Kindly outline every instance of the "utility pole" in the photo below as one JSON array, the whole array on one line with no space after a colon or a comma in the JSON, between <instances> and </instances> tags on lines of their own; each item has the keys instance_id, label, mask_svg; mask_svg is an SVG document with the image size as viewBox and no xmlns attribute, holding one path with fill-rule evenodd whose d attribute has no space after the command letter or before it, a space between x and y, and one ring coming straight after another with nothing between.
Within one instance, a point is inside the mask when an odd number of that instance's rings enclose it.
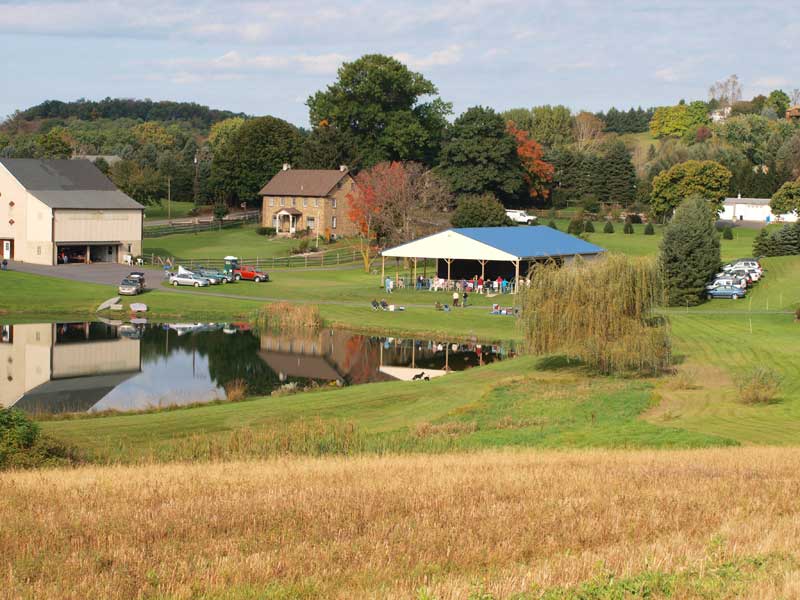
<instances>
[{"instance_id":1,"label":"utility pole","mask_svg":"<svg viewBox=\"0 0 800 600\"><path fill-rule=\"evenodd\" d=\"M169 176L167 177L168 191L168 219L171 220L171 177Z\"/></svg>"},{"instance_id":2,"label":"utility pole","mask_svg":"<svg viewBox=\"0 0 800 600\"><path fill-rule=\"evenodd\" d=\"M196 153L194 157L194 162L195 170L193 186L193 196L194 204L195 210L198 206L199 194L199 164L198 153Z\"/></svg>"}]
</instances>

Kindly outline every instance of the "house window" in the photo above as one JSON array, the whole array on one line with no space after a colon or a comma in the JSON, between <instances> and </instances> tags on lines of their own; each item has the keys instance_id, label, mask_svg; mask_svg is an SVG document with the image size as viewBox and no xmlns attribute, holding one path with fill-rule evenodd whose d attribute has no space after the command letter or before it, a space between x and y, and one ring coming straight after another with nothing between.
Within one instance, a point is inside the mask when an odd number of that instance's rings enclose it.
<instances>
[{"instance_id":1,"label":"house window","mask_svg":"<svg viewBox=\"0 0 800 600\"><path fill-rule=\"evenodd\" d=\"M274 207L275 203L275 199L274 197L270 197L269 200L269 205L270 207Z\"/></svg>"},{"instance_id":2,"label":"house window","mask_svg":"<svg viewBox=\"0 0 800 600\"><path fill-rule=\"evenodd\" d=\"M306 222L307 220L307 226L309 230L314 230L316 227L315 217L307 217Z\"/></svg>"},{"instance_id":3,"label":"house window","mask_svg":"<svg viewBox=\"0 0 800 600\"><path fill-rule=\"evenodd\" d=\"M332 207L334 209L338 208L337 207L337 201L335 197L331 199Z\"/></svg>"},{"instance_id":4,"label":"house window","mask_svg":"<svg viewBox=\"0 0 800 600\"><path fill-rule=\"evenodd\" d=\"M319 208L319 200L320 199L316 198L314 200L314 206L315 208Z\"/></svg>"},{"instance_id":5,"label":"house window","mask_svg":"<svg viewBox=\"0 0 800 600\"><path fill-rule=\"evenodd\" d=\"M285 200L282 196L280 199L280 205L282 208L285 204L284 205Z\"/></svg>"},{"instance_id":6,"label":"house window","mask_svg":"<svg viewBox=\"0 0 800 600\"><path fill-rule=\"evenodd\" d=\"M332 228L335 229L337 228L337 218L338 217L334 216L332 218Z\"/></svg>"},{"instance_id":7,"label":"house window","mask_svg":"<svg viewBox=\"0 0 800 600\"><path fill-rule=\"evenodd\" d=\"M41 246L37 246L37 255L41 256Z\"/></svg>"},{"instance_id":8,"label":"house window","mask_svg":"<svg viewBox=\"0 0 800 600\"><path fill-rule=\"evenodd\" d=\"M294 207L296 206L296 198L292 198L291 201L291 206Z\"/></svg>"},{"instance_id":9,"label":"house window","mask_svg":"<svg viewBox=\"0 0 800 600\"><path fill-rule=\"evenodd\" d=\"M306 208L308 205L308 200L307 198L303 198L303 208Z\"/></svg>"}]
</instances>

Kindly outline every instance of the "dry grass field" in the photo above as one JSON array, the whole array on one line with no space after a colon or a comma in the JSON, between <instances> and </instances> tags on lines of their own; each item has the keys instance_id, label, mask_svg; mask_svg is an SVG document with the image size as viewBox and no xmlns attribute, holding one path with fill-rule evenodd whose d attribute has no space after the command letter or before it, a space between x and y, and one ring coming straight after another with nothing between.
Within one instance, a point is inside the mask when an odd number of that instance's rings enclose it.
<instances>
[{"instance_id":1,"label":"dry grass field","mask_svg":"<svg viewBox=\"0 0 800 600\"><path fill-rule=\"evenodd\" d=\"M458 455L308 459L292 458L255 462L97 467L0 474L0 598L191 598L224 599L287 598L768 598L800 598L800 450L747 448L685 451L484 452Z\"/></svg>"}]
</instances>

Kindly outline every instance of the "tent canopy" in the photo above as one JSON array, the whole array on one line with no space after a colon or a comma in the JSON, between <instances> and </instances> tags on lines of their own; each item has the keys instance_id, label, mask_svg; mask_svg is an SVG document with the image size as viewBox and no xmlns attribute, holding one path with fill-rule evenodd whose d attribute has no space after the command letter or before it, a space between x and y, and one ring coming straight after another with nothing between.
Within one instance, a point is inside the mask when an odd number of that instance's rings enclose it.
<instances>
[{"instance_id":1,"label":"tent canopy","mask_svg":"<svg viewBox=\"0 0 800 600\"><path fill-rule=\"evenodd\" d=\"M603 248L549 227L540 226L532 227L509 227L461 228L447 230L383 251L382 257L493 261L511 261L566 257L580 255L591 256L606 252Z\"/></svg>"}]
</instances>

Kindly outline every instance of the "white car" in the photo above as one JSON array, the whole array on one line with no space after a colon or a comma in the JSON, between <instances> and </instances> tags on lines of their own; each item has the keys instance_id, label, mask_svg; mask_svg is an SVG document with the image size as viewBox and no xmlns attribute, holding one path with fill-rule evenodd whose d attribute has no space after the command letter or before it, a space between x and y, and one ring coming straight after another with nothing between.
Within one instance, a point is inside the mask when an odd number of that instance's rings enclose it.
<instances>
[{"instance_id":1,"label":"white car","mask_svg":"<svg viewBox=\"0 0 800 600\"><path fill-rule=\"evenodd\" d=\"M529 225L533 225L537 221L537 217L533 215L529 215L525 210L512 210L510 209L505 211L510 220L515 223L525 224Z\"/></svg>"},{"instance_id":2,"label":"white car","mask_svg":"<svg viewBox=\"0 0 800 600\"><path fill-rule=\"evenodd\" d=\"M210 281L208 279L192 273L181 273L170 276L169 281L173 286L185 285L197 287L206 287L210 285Z\"/></svg>"},{"instance_id":3,"label":"white car","mask_svg":"<svg viewBox=\"0 0 800 600\"><path fill-rule=\"evenodd\" d=\"M706 286L707 291L721 287L736 287L746 290L747 286L746 280L737 277L733 277L726 275L721 276L719 274L714 280L714 281Z\"/></svg>"},{"instance_id":4,"label":"white car","mask_svg":"<svg viewBox=\"0 0 800 600\"><path fill-rule=\"evenodd\" d=\"M762 268L758 261L752 260L739 260L728 264L723 267L723 271L733 271L737 270L756 271L761 276Z\"/></svg>"}]
</instances>

